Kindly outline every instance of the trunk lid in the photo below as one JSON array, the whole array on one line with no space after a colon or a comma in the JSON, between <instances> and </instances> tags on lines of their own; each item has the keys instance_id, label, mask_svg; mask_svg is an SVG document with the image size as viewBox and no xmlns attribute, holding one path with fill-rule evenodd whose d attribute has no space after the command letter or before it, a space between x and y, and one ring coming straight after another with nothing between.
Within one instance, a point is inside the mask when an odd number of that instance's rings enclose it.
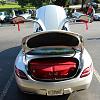
<instances>
[{"instance_id":1,"label":"trunk lid","mask_svg":"<svg viewBox=\"0 0 100 100\"><path fill-rule=\"evenodd\" d=\"M39 32L38 32L28 36L24 37L22 41L22 49L24 52L25 53L26 53L32 50L42 47L42 48L45 47L60 46L71 47L76 49L77 48L82 48L83 44L82 38L79 34L72 32L62 31L62 30L60 31L56 30L54 31Z\"/></svg>"}]
</instances>

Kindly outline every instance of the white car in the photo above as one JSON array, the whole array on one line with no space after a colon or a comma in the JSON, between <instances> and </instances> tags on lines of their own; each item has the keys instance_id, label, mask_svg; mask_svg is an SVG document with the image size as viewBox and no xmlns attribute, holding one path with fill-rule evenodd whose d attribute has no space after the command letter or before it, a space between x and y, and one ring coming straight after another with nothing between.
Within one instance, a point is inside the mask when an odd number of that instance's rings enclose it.
<instances>
[{"instance_id":1,"label":"white car","mask_svg":"<svg viewBox=\"0 0 100 100\"><path fill-rule=\"evenodd\" d=\"M23 92L30 93L34 93L42 95L52 96L59 95L68 94L73 92L82 90L87 89L90 85L92 79L93 71L93 63L91 58L89 54L83 45L83 40L81 35L77 33L71 32L69 31L68 22L66 19L66 15L64 9L61 7L53 5L48 5L42 7L37 10L36 15L36 20L34 20L34 34L27 36L22 39L22 48L17 57L15 62L15 66L14 69L16 81L18 86Z\"/></svg>"},{"instance_id":2,"label":"white car","mask_svg":"<svg viewBox=\"0 0 100 100\"><path fill-rule=\"evenodd\" d=\"M7 12L3 11L1 12L0 13L0 22L5 22L10 20L10 16Z\"/></svg>"},{"instance_id":3,"label":"white car","mask_svg":"<svg viewBox=\"0 0 100 100\"><path fill-rule=\"evenodd\" d=\"M84 14L80 12L75 12L71 14L73 15L72 16L76 18L81 18L79 17L84 15Z\"/></svg>"},{"instance_id":4,"label":"white car","mask_svg":"<svg viewBox=\"0 0 100 100\"><path fill-rule=\"evenodd\" d=\"M31 14L27 13L22 14L18 15L21 16L25 18L25 21L32 21Z\"/></svg>"}]
</instances>

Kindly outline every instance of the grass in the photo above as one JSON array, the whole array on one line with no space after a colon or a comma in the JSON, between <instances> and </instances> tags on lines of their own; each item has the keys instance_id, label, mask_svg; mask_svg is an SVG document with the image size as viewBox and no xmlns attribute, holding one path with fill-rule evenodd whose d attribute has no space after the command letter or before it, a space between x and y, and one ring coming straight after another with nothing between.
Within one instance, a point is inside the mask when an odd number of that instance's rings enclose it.
<instances>
[{"instance_id":1,"label":"grass","mask_svg":"<svg viewBox=\"0 0 100 100\"><path fill-rule=\"evenodd\" d=\"M7 9L12 8L20 8L22 7L17 4L6 4L4 5L0 5L0 9L6 9L9 8Z\"/></svg>"},{"instance_id":2,"label":"grass","mask_svg":"<svg viewBox=\"0 0 100 100\"><path fill-rule=\"evenodd\" d=\"M0 5L0 10L11 9L15 9L13 8L18 9L24 9L20 7L22 6L20 6L16 3L8 3L4 5ZM28 5L23 8L25 9L34 9L36 7L30 6L32 5Z\"/></svg>"}]
</instances>

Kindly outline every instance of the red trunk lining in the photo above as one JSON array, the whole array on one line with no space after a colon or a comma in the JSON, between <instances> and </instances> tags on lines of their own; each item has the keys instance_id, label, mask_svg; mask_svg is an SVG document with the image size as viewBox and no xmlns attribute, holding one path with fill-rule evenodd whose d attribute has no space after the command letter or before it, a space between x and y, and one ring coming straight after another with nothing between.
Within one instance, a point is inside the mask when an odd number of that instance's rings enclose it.
<instances>
[{"instance_id":1,"label":"red trunk lining","mask_svg":"<svg viewBox=\"0 0 100 100\"><path fill-rule=\"evenodd\" d=\"M29 63L29 70L32 76L38 79L57 79L66 78L70 77L74 75L77 69L77 60L73 58L52 58L54 59L50 58L46 58L44 59L39 59L31 60Z\"/></svg>"}]
</instances>

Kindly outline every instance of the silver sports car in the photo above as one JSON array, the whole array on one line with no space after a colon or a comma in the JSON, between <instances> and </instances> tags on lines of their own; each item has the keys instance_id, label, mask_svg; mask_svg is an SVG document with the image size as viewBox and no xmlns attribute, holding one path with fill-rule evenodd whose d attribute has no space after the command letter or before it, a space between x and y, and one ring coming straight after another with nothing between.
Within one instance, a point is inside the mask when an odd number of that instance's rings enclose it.
<instances>
[{"instance_id":1,"label":"silver sports car","mask_svg":"<svg viewBox=\"0 0 100 100\"><path fill-rule=\"evenodd\" d=\"M22 48L19 53L16 59L14 69L16 81L18 85L18 86L23 92L32 93L51 96L67 94L77 91L87 89L90 85L92 79L93 71L93 63L91 58L89 54L85 48L84 47L83 43L83 39L81 35L77 33L71 32L69 30L68 25L65 19L66 19L64 15L64 9L61 7L53 5L47 5L49 6L44 6L38 9L36 17L39 17L34 21L34 34L27 36L22 39ZM59 16L58 12L59 13L61 14ZM47 16L49 17L51 18L47 18ZM55 13L54 15L52 14Z\"/></svg>"}]
</instances>

